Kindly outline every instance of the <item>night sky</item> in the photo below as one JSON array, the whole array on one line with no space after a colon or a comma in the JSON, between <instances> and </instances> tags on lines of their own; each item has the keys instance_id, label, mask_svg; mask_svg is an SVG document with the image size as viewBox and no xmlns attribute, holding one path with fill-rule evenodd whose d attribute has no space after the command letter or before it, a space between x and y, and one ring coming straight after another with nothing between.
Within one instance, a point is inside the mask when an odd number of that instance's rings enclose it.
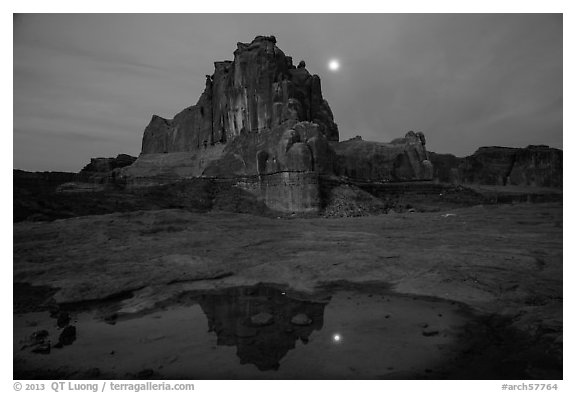
<instances>
[{"instance_id":1,"label":"night sky","mask_svg":"<svg viewBox=\"0 0 576 393\"><path fill-rule=\"evenodd\" d=\"M206 74L213 74L213 61L232 60L237 41L249 42L257 35L276 35L278 47L296 63L305 59L309 72L320 74L324 96L331 106L343 140L360 135L366 140L387 142L412 130L425 132L429 151L467 156L481 146L494 145L521 147L531 144L545 144L562 149L562 16L558 14L361 14L308 15L304 14L182 15L17 15L14 20L14 168L29 170L55 170L78 171L93 157L115 156L119 153L139 154L143 132L153 113L170 119L182 109L196 103L204 88ZM328 62L336 58L341 66L335 72L328 69Z\"/></svg>"}]
</instances>

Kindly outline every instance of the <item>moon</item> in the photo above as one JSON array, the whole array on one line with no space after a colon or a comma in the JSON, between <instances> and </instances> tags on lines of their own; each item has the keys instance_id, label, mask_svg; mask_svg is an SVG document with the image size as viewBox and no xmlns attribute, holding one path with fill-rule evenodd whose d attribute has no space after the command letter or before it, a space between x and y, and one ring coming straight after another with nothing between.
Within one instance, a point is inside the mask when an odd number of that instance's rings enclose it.
<instances>
[{"instance_id":1,"label":"moon","mask_svg":"<svg viewBox=\"0 0 576 393\"><path fill-rule=\"evenodd\" d=\"M335 72L339 69L340 65L338 60L334 59L333 59L329 61L328 66L329 70Z\"/></svg>"}]
</instances>

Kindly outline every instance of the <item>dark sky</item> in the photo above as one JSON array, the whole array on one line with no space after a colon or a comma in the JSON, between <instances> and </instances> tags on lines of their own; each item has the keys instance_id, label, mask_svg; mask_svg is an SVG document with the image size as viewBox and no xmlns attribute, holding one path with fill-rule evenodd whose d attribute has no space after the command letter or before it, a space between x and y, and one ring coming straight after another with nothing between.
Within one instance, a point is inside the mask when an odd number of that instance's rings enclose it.
<instances>
[{"instance_id":1,"label":"dark sky","mask_svg":"<svg viewBox=\"0 0 576 393\"><path fill-rule=\"evenodd\" d=\"M340 130L341 141L360 134L366 140L387 142L412 130L425 132L430 151L467 155L484 145L523 147L529 144L546 144L562 149L562 16L558 14L340 14L328 15L308 14L174 15L89 15L18 15L14 20L14 168L30 170L58 170L77 171L93 157L114 156L119 153L139 155L143 130L154 113L170 119L182 109L196 102L204 88L206 74L213 74L213 61L232 60L237 41L249 42L257 35L275 35L279 47L296 62L304 58L309 72L321 75L324 96L329 102ZM340 61L338 72L328 71L327 62L334 58Z\"/></svg>"}]
</instances>

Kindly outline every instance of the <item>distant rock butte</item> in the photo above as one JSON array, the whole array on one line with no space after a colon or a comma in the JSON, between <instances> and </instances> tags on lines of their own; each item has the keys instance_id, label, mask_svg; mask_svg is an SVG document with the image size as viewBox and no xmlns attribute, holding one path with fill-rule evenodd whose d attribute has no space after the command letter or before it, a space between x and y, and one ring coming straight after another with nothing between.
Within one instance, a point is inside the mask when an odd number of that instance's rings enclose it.
<instances>
[{"instance_id":1,"label":"distant rock butte","mask_svg":"<svg viewBox=\"0 0 576 393\"><path fill-rule=\"evenodd\" d=\"M102 173L109 172L117 168L125 167L130 165L138 158L125 154L120 154L116 157L106 158L92 158L89 164L88 164L79 172L84 173Z\"/></svg>"},{"instance_id":2,"label":"distant rock butte","mask_svg":"<svg viewBox=\"0 0 576 393\"><path fill-rule=\"evenodd\" d=\"M382 181L431 179L432 169L427 157L423 134L410 132L404 137L388 144L360 141L339 142L339 131L327 101L323 97L319 75L310 75L303 60L295 67L291 58L276 46L276 37L257 36L250 44L238 42L233 61L215 62L214 74L206 76L206 86L196 105L188 107L169 120L154 115L145 130L142 143L142 153L136 162L122 171L128 182L148 184L151 178L169 181L182 177L201 176L219 177L274 176L280 172L312 172L317 174L336 175Z\"/></svg>"},{"instance_id":3,"label":"distant rock butte","mask_svg":"<svg viewBox=\"0 0 576 393\"><path fill-rule=\"evenodd\" d=\"M430 157L434 167L434 177L440 181L465 184L530 186L539 187L554 187L558 188L563 186L563 151L544 145L530 145L525 148L516 148L492 146L479 148L473 155L461 158L448 154L442 154L430 153Z\"/></svg>"}]
</instances>

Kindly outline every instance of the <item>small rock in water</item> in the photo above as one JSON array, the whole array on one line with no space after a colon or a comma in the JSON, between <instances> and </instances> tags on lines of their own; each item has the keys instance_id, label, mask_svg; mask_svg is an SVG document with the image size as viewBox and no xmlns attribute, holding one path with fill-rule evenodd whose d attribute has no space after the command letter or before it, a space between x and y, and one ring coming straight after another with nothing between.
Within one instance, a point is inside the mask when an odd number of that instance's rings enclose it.
<instances>
[{"instance_id":1,"label":"small rock in water","mask_svg":"<svg viewBox=\"0 0 576 393\"><path fill-rule=\"evenodd\" d=\"M43 344L45 340L48 336L49 334L47 330L40 330L35 332L31 335L30 339L33 344Z\"/></svg>"},{"instance_id":2,"label":"small rock in water","mask_svg":"<svg viewBox=\"0 0 576 393\"><path fill-rule=\"evenodd\" d=\"M291 318L291 322L292 324L302 326L311 325L312 321L306 314L300 313Z\"/></svg>"},{"instance_id":3,"label":"small rock in water","mask_svg":"<svg viewBox=\"0 0 576 393\"><path fill-rule=\"evenodd\" d=\"M255 315L250 318L251 323L254 325L259 326L263 326L268 325L273 323L273 317L271 314L264 312Z\"/></svg>"},{"instance_id":4,"label":"small rock in water","mask_svg":"<svg viewBox=\"0 0 576 393\"><path fill-rule=\"evenodd\" d=\"M57 325L59 328L63 328L69 325L71 318L69 314L65 312L61 312L58 314L57 321Z\"/></svg>"},{"instance_id":5,"label":"small rock in water","mask_svg":"<svg viewBox=\"0 0 576 393\"><path fill-rule=\"evenodd\" d=\"M74 326L67 326L66 329L65 327L59 337L59 344L64 345L71 345L76 339L76 327Z\"/></svg>"}]
</instances>

